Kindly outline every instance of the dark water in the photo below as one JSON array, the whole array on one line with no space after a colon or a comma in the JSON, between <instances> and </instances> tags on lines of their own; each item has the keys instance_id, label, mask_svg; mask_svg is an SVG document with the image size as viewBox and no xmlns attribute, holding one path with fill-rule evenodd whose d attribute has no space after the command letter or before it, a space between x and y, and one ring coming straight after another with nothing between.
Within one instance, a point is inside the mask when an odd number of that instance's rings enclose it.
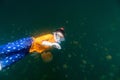
<instances>
[{"instance_id":1,"label":"dark water","mask_svg":"<svg viewBox=\"0 0 120 80\"><path fill-rule=\"evenodd\" d=\"M61 51L55 50L52 51L54 58L52 62L48 63L43 62L39 55L33 56L29 55L22 60L17 63L9 68L4 70L0 72L0 80L56 80L120 80L120 63L119 65L120 57L120 21L120 1L118 0L67 0L69 1L62 0L56 1L58 0L24 0L0 0L0 39L0 43L1 45L7 43L7 42L16 40L25 37L31 36L35 36L39 34L53 31L57 28L63 26L65 26L66 36L66 41L63 43L62 48L63 48Z\"/></svg>"}]
</instances>

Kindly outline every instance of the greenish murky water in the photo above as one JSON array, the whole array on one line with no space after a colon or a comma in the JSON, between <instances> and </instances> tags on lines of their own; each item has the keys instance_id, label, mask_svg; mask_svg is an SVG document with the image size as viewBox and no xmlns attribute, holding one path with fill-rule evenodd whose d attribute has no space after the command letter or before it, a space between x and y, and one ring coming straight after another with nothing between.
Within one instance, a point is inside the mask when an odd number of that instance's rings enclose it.
<instances>
[{"instance_id":1,"label":"greenish murky water","mask_svg":"<svg viewBox=\"0 0 120 80\"><path fill-rule=\"evenodd\" d=\"M118 0L62 0L43 0L45 1L39 0L0 0L0 43L1 45L6 43L12 41L25 37L38 35L42 33L50 32L54 31L57 27L65 26L66 36L66 41L62 44L62 48L63 48L61 51L57 50L50 51L53 53L54 57L52 62L48 63L43 62L39 54L34 56L29 55L23 59L12 66L0 72L0 80L56 80L120 80L120 41L120 1Z\"/></svg>"}]
</instances>

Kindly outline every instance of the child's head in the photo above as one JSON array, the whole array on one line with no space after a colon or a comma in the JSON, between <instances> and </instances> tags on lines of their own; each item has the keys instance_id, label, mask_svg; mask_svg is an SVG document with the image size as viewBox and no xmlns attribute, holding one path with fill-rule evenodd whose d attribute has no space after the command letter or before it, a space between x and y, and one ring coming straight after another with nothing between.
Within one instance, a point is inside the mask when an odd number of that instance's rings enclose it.
<instances>
[{"instance_id":1,"label":"child's head","mask_svg":"<svg viewBox=\"0 0 120 80\"><path fill-rule=\"evenodd\" d=\"M65 36L64 28L63 27L58 29L54 32L55 38L57 41L58 42L64 41L65 39L64 34Z\"/></svg>"}]
</instances>

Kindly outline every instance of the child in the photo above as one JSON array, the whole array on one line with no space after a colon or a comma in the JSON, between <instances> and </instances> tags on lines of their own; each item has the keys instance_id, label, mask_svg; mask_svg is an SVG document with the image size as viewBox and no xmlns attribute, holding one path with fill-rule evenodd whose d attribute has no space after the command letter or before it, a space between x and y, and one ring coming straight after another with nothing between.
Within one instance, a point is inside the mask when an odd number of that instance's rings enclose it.
<instances>
[{"instance_id":1,"label":"child","mask_svg":"<svg viewBox=\"0 0 120 80\"><path fill-rule=\"evenodd\" d=\"M0 46L0 58L1 56L0 65L0 70L2 70L4 68L9 66L14 63L23 58L28 54L34 52L41 53L47 50L51 50L49 49L54 48L61 49L60 43L65 40L64 35L64 28L60 28L58 29L54 32L52 33L54 34L47 34L42 36L36 37L31 37L25 38L12 42L9 43L4 45Z\"/></svg>"}]
</instances>

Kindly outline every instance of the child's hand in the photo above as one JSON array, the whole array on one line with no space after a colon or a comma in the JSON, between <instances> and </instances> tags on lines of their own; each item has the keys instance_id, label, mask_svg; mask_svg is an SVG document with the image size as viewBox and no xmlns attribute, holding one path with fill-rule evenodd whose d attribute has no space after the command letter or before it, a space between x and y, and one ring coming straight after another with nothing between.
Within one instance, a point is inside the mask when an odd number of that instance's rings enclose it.
<instances>
[{"instance_id":1,"label":"child's hand","mask_svg":"<svg viewBox=\"0 0 120 80\"><path fill-rule=\"evenodd\" d=\"M57 43L52 43L52 46L58 49L61 49L61 46Z\"/></svg>"}]
</instances>

